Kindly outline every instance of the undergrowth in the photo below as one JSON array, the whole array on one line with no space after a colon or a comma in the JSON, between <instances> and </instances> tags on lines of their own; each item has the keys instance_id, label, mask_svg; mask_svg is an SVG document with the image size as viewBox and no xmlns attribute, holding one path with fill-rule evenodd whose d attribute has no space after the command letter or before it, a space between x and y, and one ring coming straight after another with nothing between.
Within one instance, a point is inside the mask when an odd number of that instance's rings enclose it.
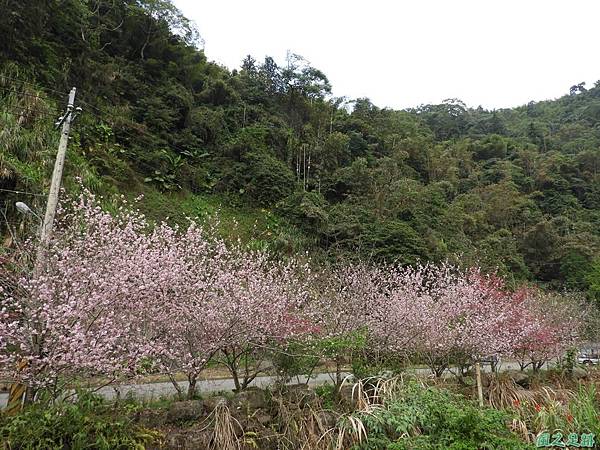
<instances>
[{"instance_id":1,"label":"undergrowth","mask_svg":"<svg viewBox=\"0 0 600 450\"><path fill-rule=\"evenodd\" d=\"M509 415L501 411L489 408L479 408L469 400L445 390L426 386L416 382L409 382L385 397L382 404L367 413L357 413L368 434L368 440L356 445L355 449L366 450L387 449L391 450L412 449L432 450L437 449L469 450L496 449L523 449L531 448L508 429Z\"/></svg>"},{"instance_id":2,"label":"undergrowth","mask_svg":"<svg viewBox=\"0 0 600 450\"><path fill-rule=\"evenodd\" d=\"M84 449L91 448L101 450L144 448L150 443L160 443L161 435L157 431L145 429L135 424L132 413L137 406L130 404L111 404L92 394L81 393L74 402L60 402L50 406L40 404L32 405L16 416L8 417L0 417L0 439L4 449L40 450L63 449Z\"/></svg>"}]
</instances>

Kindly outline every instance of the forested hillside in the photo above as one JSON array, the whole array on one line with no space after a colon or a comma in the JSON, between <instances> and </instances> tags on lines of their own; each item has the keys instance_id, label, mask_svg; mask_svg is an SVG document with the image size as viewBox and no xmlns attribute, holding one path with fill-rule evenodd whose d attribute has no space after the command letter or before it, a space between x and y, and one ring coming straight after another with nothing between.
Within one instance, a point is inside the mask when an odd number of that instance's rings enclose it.
<instances>
[{"instance_id":1,"label":"forested hillside","mask_svg":"<svg viewBox=\"0 0 600 450\"><path fill-rule=\"evenodd\" d=\"M18 214L13 205L18 199L40 209L47 191L58 137L54 124L65 104L68 89L77 86L77 105L84 109L74 126L65 176L66 190L76 189L78 176L86 186L107 198L120 193L133 197L143 192L142 208L151 218L184 221L186 215L204 215L219 209L224 232L235 222L251 245L266 246L283 253L306 251L323 258L359 258L410 263L448 259L502 273L515 281L534 280L556 287L582 290L600 300L600 84L565 86L565 97L497 111L470 108L456 99L406 110L381 109L366 99L333 98L327 76L301 57L290 53L286 61L244 59L239 70L231 71L210 61L199 48L200 36L168 0L2 0L0 22L0 195L2 212L0 230L9 249L31 220Z\"/></svg>"}]
</instances>

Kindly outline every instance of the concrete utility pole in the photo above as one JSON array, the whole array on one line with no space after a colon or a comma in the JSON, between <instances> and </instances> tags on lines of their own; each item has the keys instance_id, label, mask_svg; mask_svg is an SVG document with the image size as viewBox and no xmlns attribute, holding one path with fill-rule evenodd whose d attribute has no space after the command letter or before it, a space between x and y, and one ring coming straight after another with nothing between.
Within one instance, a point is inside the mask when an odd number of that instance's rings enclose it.
<instances>
[{"instance_id":1,"label":"concrete utility pole","mask_svg":"<svg viewBox=\"0 0 600 450\"><path fill-rule=\"evenodd\" d=\"M59 119L56 125L62 127L58 150L55 162L44 219L41 224L40 241L38 246L34 270L38 274L45 266L46 252L51 238L58 201L71 124L80 108L74 109L74 102L77 88L73 87L69 94L66 113ZM19 383L13 383L10 388L7 406L4 414L13 415L20 411L24 403L32 402L36 391L30 386ZM40 334L34 334L32 345L35 353L39 352L40 342L39 344ZM17 209L27 212L33 212L25 205L18 201ZM24 370L27 366L27 362L24 358L18 365L18 370Z\"/></svg>"},{"instance_id":2,"label":"concrete utility pole","mask_svg":"<svg viewBox=\"0 0 600 450\"><path fill-rule=\"evenodd\" d=\"M477 387L478 394L479 406L482 407L484 406L483 391L482 386L481 369L481 365L479 361L478 360L475 364L476 375Z\"/></svg>"},{"instance_id":3,"label":"concrete utility pole","mask_svg":"<svg viewBox=\"0 0 600 450\"><path fill-rule=\"evenodd\" d=\"M56 212L62 177L71 124L74 118L74 104L76 89L74 86L69 94L67 109L65 114L58 123L62 122L62 128L59 145L54 167L48 199L44 219L41 227L40 240L37 257L36 266L43 266L44 254L49 244L53 229L54 220Z\"/></svg>"}]
</instances>

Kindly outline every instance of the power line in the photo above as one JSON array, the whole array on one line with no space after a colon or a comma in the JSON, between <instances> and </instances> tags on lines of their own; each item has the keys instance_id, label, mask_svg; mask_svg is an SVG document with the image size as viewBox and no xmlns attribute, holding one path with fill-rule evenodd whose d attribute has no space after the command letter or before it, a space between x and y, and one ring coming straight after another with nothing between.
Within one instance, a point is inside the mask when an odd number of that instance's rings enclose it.
<instances>
[{"instance_id":1,"label":"power line","mask_svg":"<svg viewBox=\"0 0 600 450\"><path fill-rule=\"evenodd\" d=\"M24 225L27 223L26 220L20 221L14 221L6 220L2 220L0 223L3 223L9 225L17 226Z\"/></svg>"},{"instance_id":2,"label":"power line","mask_svg":"<svg viewBox=\"0 0 600 450\"><path fill-rule=\"evenodd\" d=\"M0 109L16 109L25 111L36 112L43 114L55 116L59 112L53 112L55 111L49 112L34 106L12 104L4 103L6 104L2 104L0 101Z\"/></svg>"},{"instance_id":3,"label":"power line","mask_svg":"<svg viewBox=\"0 0 600 450\"><path fill-rule=\"evenodd\" d=\"M43 91L48 91L61 95L61 102L63 97L68 94L65 92L56 90L51 88L43 87L33 83L17 78L12 77L5 75L0 75L0 81L3 78L13 81L21 83ZM102 110L95 106L83 100L79 99L77 103L83 104L97 111L102 114L104 114ZM6 89L6 87L0 86L0 88ZM28 95L34 96L32 93Z\"/></svg>"},{"instance_id":4,"label":"power line","mask_svg":"<svg viewBox=\"0 0 600 450\"><path fill-rule=\"evenodd\" d=\"M3 104L0 101L0 110L9 110L19 112L23 112L34 113L45 116L52 117L56 119L61 115L62 115L62 111L57 111L53 110L45 111L45 108L34 106L8 104L8 103Z\"/></svg>"},{"instance_id":5,"label":"power line","mask_svg":"<svg viewBox=\"0 0 600 450\"><path fill-rule=\"evenodd\" d=\"M12 93L31 98L39 99L40 100L44 100L44 96L37 94L16 89L14 87L8 86L0 86L0 89L4 90L8 94ZM47 105L47 107L52 108L58 111L58 109L51 105ZM54 100L53 98L50 99Z\"/></svg>"},{"instance_id":6,"label":"power line","mask_svg":"<svg viewBox=\"0 0 600 450\"><path fill-rule=\"evenodd\" d=\"M36 193L23 191L13 190L0 188L0 191L13 193L18 194L22 194L34 196L40 196L44 197L46 195L44 194Z\"/></svg>"},{"instance_id":7,"label":"power line","mask_svg":"<svg viewBox=\"0 0 600 450\"><path fill-rule=\"evenodd\" d=\"M0 80L5 79L6 79L24 84L40 90L43 91L49 91L58 94L63 98L64 97L68 95L65 91L61 91L50 88L40 86L39 84L32 83L21 79L9 76L4 74L0 74Z\"/></svg>"},{"instance_id":8,"label":"power line","mask_svg":"<svg viewBox=\"0 0 600 450\"><path fill-rule=\"evenodd\" d=\"M42 116L46 118L50 118L54 120L56 119L56 114L54 114L34 109L30 109L25 107L19 107L11 105L0 105L0 113L1 111L16 113L22 115L26 114L30 114L40 116Z\"/></svg>"},{"instance_id":9,"label":"power line","mask_svg":"<svg viewBox=\"0 0 600 450\"><path fill-rule=\"evenodd\" d=\"M131 138L139 140L140 136L133 133L126 128L119 128L118 132L126 135ZM155 136L148 132L142 129L135 129L141 134L147 137L155 138ZM106 121L105 118L96 113L92 111L87 111L101 121ZM80 102L83 104L88 106L92 106L85 102ZM92 107L98 111L100 111L98 108ZM180 151L180 150L176 148L176 149ZM169 144L166 145L170 146Z\"/></svg>"},{"instance_id":10,"label":"power line","mask_svg":"<svg viewBox=\"0 0 600 450\"><path fill-rule=\"evenodd\" d=\"M79 102L81 104L89 107L92 109L96 110L98 113L103 114L105 113L102 110L86 101L80 99Z\"/></svg>"},{"instance_id":11,"label":"power line","mask_svg":"<svg viewBox=\"0 0 600 450\"><path fill-rule=\"evenodd\" d=\"M99 112L100 114L96 113L92 111L87 111L101 121L105 121L105 117L102 117L105 113L98 108L85 101L80 101L80 104L91 107L93 109ZM144 135L150 138L155 139L159 136L153 134L150 132L143 129L136 129L139 133ZM129 131L125 128L120 128L119 131L128 136L135 139L139 139L139 135L136 135ZM165 145L170 148L175 150L179 153L185 153L185 150L175 145L170 143L166 143Z\"/></svg>"},{"instance_id":12,"label":"power line","mask_svg":"<svg viewBox=\"0 0 600 450\"><path fill-rule=\"evenodd\" d=\"M46 88L24 80L6 75L0 75L0 82L3 78L21 83L43 91L49 91L61 95L63 98L67 93L50 88ZM86 111L93 115L100 120L105 121L105 112L96 106L86 101L79 99L78 103L90 108L95 111ZM180 153L185 153L185 150L171 143L167 143L166 146ZM119 130L119 131L134 139L139 139L139 135L136 135L123 128ZM143 129L137 129L139 133L151 138L155 139L157 136ZM56 112L61 112L57 108Z\"/></svg>"}]
</instances>

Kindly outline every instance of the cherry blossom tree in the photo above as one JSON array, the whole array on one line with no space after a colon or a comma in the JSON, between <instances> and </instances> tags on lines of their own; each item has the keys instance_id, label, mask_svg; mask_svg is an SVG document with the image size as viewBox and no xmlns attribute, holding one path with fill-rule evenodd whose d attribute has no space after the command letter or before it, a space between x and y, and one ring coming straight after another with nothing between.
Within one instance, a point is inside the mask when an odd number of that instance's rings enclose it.
<instances>
[{"instance_id":1,"label":"cherry blossom tree","mask_svg":"<svg viewBox=\"0 0 600 450\"><path fill-rule=\"evenodd\" d=\"M342 383L342 366L366 345L366 341L371 315L376 312L374 308L383 289L385 270L362 263L350 265L340 265L321 269L319 278L316 282L313 294L313 302L310 307L309 316L317 332L314 337L318 340L317 345L313 346L319 353L321 357L331 360L334 364L334 383L338 388Z\"/></svg>"},{"instance_id":2,"label":"cherry blossom tree","mask_svg":"<svg viewBox=\"0 0 600 450\"><path fill-rule=\"evenodd\" d=\"M521 370L531 366L534 371L539 371L544 364L554 358L561 358L566 351L575 346L581 341L585 318L586 307L574 298L554 293L545 293L537 289L528 288L521 291L525 301L525 307L519 323L514 327L525 331L520 333L512 349L512 355L518 358Z\"/></svg>"},{"instance_id":3,"label":"cherry blossom tree","mask_svg":"<svg viewBox=\"0 0 600 450\"><path fill-rule=\"evenodd\" d=\"M235 284L231 284L228 293L220 299L233 306L225 318L236 331L230 340L223 342L217 355L219 361L227 367L234 381L236 390L245 390L258 374L267 369L264 360L278 344L290 339L298 339L312 330L310 322L303 316L309 297L310 281L312 277L310 268L307 264L299 265L294 260L285 262L271 260L265 252L247 252L236 246L228 256L235 261L226 269L235 277Z\"/></svg>"},{"instance_id":4,"label":"cherry blossom tree","mask_svg":"<svg viewBox=\"0 0 600 450\"><path fill-rule=\"evenodd\" d=\"M369 311L365 318L365 322L369 329L369 346L381 353L392 353L407 358L414 356L416 347L422 340L427 332L427 323L431 324L432 303L430 294L429 268L422 266L410 267L388 266L379 269L377 275L380 280L377 295L374 295L369 306Z\"/></svg>"},{"instance_id":5,"label":"cherry blossom tree","mask_svg":"<svg viewBox=\"0 0 600 450\"><path fill-rule=\"evenodd\" d=\"M413 268L396 268L387 270L386 290L379 298L369 323L370 334L381 348L415 357L425 362L436 376L440 376L452 364L464 368L484 357L510 353L518 341L530 331L531 325L519 319L524 315L525 297L518 293L509 292L500 278L481 274L478 270L463 271L450 264L418 266Z\"/></svg>"},{"instance_id":6,"label":"cherry blossom tree","mask_svg":"<svg viewBox=\"0 0 600 450\"><path fill-rule=\"evenodd\" d=\"M480 358L497 355L517 355L537 370L547 360L560 355L578 339L581 316L581 306L533 289L508 290L501 278L444 264L411 267L359 264L311 269L308 264L277 260L260 251L248 251L239 243L227 244L209 229L203 229L192 221L186 229L162 223L152 226L125 202L112 214L102 210L93 195L87 191L60 211L60 225L46 254L45 264L10 284L0 284L0 374L30 385L32 391L41 388L60 390L69 382L100 376L113 380L150 371L167 374L180 395L194 396L198 378L209 362L218 358L230 371L238 389L244 389L262 369L261 364L248 364L249 360L289 341L308 340L319 355L335 363L335 384L342 385L342 364L367 348L369 356L388 355L415 356L428 364L434 374L439 376L451 365L467 366ZM177 378L181 373L187 378L187 392Z\"/></svg>"},{"instance_id":7,"label":"cherry blossom tree","mask_svg":"<svg viewBox=\"0 0 600 450\"><path fill-rule=\"evenodd\" d=\"M123 210L114 218L97 207L92 195L83 196L72 205L72 213L63 212L63 224L70 223L59 232L47 252L47 262L30 276L24 276L19 281L19 293L0 292L0 367L13 378L27 383L34 389L41 387L60 388L60 382L95 375L107 375L114 377L124 373L134 373L150 344L137 338L145 335L146 324L142 314L150 294L143 288L149 268L158 263L143 231L147 227L143 217ZM24 369L17 371L12 368L24 360L28 362ZM139 311L140 319L132 320Z\"/></svg>"},{"instance_id":8,"label":"cherry blossom tree","mask_svg":"<svg viewBox=\"0 0 600 450\"><path fill-rule=\"evenodd\" d=\"M66 382L92 376L131 376L147 370L169 374L179 393L183 394L183 388L176 380L176 374L185 373L188 383L188 398L194 394L198 376L215 354L253 342L260 343L268 338L281 339L299 331L302 321L298 314L307 294L294 276L300 269L293 264L276 264L269 261L265 253L243 251L240 245L231 246L192 223L184 230L162 223L151 228L144 217L124 205L113 215L102 210L91 193L86 193L62 212L62 226L49 247L45 266L19 281L21 295L16 296L7 290L0 291L0 365L8 375L38 388L51 386L57 389ZM28 363L24 371L14 371L16 363L25 359Z\"/></svg>"},{"instance_id":9,"label":"cherry blossom tree","mask_svg":"<svg viewBox=\"0 0 600 450\"><path fill-rule=\"evenodd\" d=\"M378 293L371 303L371 309L366 319L369 329L370 345L381 352L400 355L408 359L417 358L426 362L435 374L440 375L449 364L449 358L456 353L457 343L462 331L458 318L462 310L461 305L456 303L456 299L462 300L462 295L457 295L461 278L452 266L440 266L427 265L412 267L387 267L380 271L379 277L382 281Z\"/></svg>"}]
</instances>

